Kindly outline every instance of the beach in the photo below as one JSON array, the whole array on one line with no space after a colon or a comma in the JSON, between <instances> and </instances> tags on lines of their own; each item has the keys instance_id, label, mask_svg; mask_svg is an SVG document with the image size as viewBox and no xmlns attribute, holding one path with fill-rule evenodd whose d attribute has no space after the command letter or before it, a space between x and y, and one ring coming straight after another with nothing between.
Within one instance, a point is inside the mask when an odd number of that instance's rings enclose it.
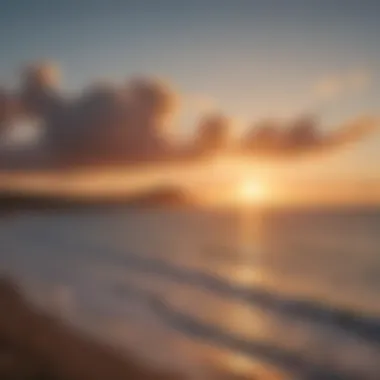
<instances>
[{"instance_id":1,"label":"beach","mask_svg":"<svg viewBox=\"0 0 380 380\"><path fill-rule=\"evenodd\" d=\"M1 267L4 274L12 277L33 307L58 319L67 327L126 358L136 358L143 366L192 379L232 378L287 379L379 379L380 306L377 300L379 263L378 250L378 214L375 210L299 211L289 210L260 216L260 228L254 222L259 215L243 219L236 211L136 208L42 212L33 210L8 214L1 219L0 236L2 246ZM240 224L251 219L251 228Z\"/></svg>"}]
</instances>

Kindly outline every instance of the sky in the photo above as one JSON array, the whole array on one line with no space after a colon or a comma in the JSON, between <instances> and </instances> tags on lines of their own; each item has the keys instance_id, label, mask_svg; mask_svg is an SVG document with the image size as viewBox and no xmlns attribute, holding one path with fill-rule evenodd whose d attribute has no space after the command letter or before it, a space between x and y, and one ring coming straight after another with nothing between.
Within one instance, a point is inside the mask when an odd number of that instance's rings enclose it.
<instances>
[{"instance_id":1,"label":"sky","mask_svg":"<svg viewBox=\"0 0 380 380\"><path fill-rule=\"evenodd\" d=\"M315 0L266 0L171 1L167 0L119 1L86 0L42 1L0 0L0 45L2 49L0 64L0 82L13 87L17 82L19 70L26 62L47 59L57 62L63 70L63 87L68 93L81 91L85 85L99 78L119 82L136 74L150 74L170 81L183 96L183 110L180 124L184 133L191 133L192 123L202 109L217 108L239 121L249 123L264 117L292 117L304 112L317 112L327 130L358 114L380 114L380 25L379 21L380 5L378 1L335 0L327 2ZM359 143L325 157L272 168L272 172L291 179L304 178L325 180L331 178L357 181L380 180L380 133Z\"/></svg>"}]
</instances>

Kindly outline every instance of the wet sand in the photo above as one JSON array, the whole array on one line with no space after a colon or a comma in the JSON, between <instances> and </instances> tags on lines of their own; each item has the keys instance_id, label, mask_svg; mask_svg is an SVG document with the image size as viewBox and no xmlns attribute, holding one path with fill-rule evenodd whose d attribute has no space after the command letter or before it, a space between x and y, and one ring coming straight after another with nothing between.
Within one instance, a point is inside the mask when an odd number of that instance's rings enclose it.
<instances>
[{"instance_id":1,"label":"wet sand","mask_svg":"<svg viewBox=\"0 0 380 380\"><path fill-rule=\"evenodd\" d=\"M97 343L68 327L64 323L45 314L32 307L23 297L17 287L10 280L2 278L0 282L0 378L4 380L12 379L35 380L76 380L91 379L96 380L111 379L115 380L128 379L144 380L173 379L185 379L182 375L165 372L155 368L149 368L131 355L123 355L115 350Z\"/></svg>"}]
</instances>

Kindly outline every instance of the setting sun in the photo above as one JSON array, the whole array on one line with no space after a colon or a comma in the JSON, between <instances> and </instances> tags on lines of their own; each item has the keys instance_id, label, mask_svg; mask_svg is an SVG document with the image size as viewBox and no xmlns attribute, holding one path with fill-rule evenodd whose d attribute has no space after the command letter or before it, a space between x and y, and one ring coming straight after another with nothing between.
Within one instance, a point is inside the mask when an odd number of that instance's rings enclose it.
<instances>
[{"instance_id":1,"label":"setting sun","mask_svg":"<svg viewBox=\"0 0 380 380\"><path fill-rule=\"evenodd\" d=\"M236 192L236 200L240 203L245 203L243 204L251 203L255 203L262 200L265 196L265 190L262 184L254 181L246 181L238 185Z\"/></svg>"},{"instance_id":2,"label":"setting sun","mask_svg":"<svg viewBox=\"0 0 380 380\"><path fill-rule=\"evenodd\" d=\"M238 207L252 205L263 205L272 200L270 196L271 195L268 189L268 184L257 180L245 179L238 176L241 178L236 178L235 181L230 180L227 182L222 182L221 184L212 186L203 186L193 190L193 196L203 205L222 207Z\"/></svg>"}]
</instances>

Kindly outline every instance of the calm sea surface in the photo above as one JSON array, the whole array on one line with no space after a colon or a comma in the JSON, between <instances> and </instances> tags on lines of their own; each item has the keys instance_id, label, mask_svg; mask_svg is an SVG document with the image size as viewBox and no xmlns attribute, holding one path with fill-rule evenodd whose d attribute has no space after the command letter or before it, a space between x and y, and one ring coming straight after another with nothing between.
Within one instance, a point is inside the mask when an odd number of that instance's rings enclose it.
<instances>
[{"instance_id":1,"label":"calm sea surface","mask_svg":"<svg viewBox=\"0 0 380 380\"><path fill-rule=\"evenodd\" d=\"M134 353L151 365L161 365L190 374L195 379L222 378L222 373L249 378L258 373L264 379L380 379L380 212L363 210L326 212L290 211L260 213L253 211L219 212L144 210L43 213L19 213L3 215L0 220L0 268L19 280L30 297L38 304L103 341Z\"/></svg>"}]
</instances>

